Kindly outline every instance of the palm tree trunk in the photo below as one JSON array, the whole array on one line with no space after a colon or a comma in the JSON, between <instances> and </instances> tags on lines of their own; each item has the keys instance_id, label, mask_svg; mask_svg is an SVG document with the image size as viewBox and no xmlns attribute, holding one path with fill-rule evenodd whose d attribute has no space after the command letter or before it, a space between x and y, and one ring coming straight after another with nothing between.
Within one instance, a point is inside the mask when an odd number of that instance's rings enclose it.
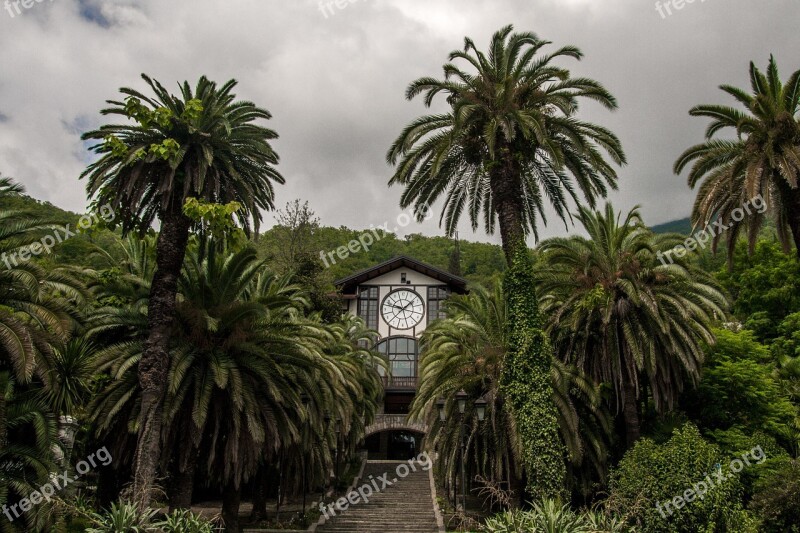
<instances>
[{"instance_id":1,"label":"palm tree trunk","mask_svg":"<svg viewBox=\"0 0 800 533\"><path fill-rule=\"evenodd\" d=\"M226 532L239 533L239 523L238 525L241 493L241 487L235 487L233 482L229 482L224 489L222 507L222 518L224 522Z\"/></svg>"},{"instance_id":2,"label":"palm tree trunk","mask_svg":"<svg viewBox=\"0 0 800 533\"><path fill-rule=\"evenodd\" d=\"M511 500L512 508L523 508L526 502L524 480L516 476L516 474L510 471L509 474L509 483L508 487L513 496Z\"/></svg>"},{"instance_id":3,"label":"palm tree trunk","mask_svg":"<svg viewBox=\"0 0 800 533\"><path fill-rule=\"evenodd\" d=\"M787 221L794 240L796 256L800 259L800 188L795 189L790 189L789 193L793 201L789 205Z\"/></svg>"},{"instance_id":4,"label":"palm tree trunk","mask_svg":"<svg viewBox=\"0 0 800 533\"><path fill-rule=\"evenodd\" d=\"M194 481L197 459L194 455L185 470L181 471L179 467L176 467L172 490L170 494L169 501L170 512L176 509L188 509L191 507L193 492Z\"/></svg>"},{"instance_id":5,"label":"palm tree trunk","mask_svg":"<svg viewBox=\"0 0 800 533\"><path fill-rule=\"evenodd\" d=\"M640 422L638 404L638 389L636 375L635 362L630 360L630 355L625 345L623 332L619 317L616 321L616 336L618 355L618 361L622 368L623 419L625 423L626 437L626 445L630 449L640 436Z\"/></svg>"},{"instance_id":6,"label":"palm tree trunk","mask_svg":"<svg viewBox=\"0 0 800 533\"><path fill-rule=\"evenodd\" d=\"M552 356L548 338L541 328L541 321L535 289L532 259L526 243L522 214L523 210L522 200L519 196L519 172L515 171L513 163L507 156L508 163L494 168L491 180L492 192L508 267L504 281L504 287L508 308L509 347L504 361L501 379L501 389L508 401L524 446L522 460L525 467L530 495L536 500L544 498L564 498L566 485L565 451L560 437L556 407L554 403L550 371Z\"/></svg>"},{"instance_id":7,"label":"palm tree trunk","mask_svg":"<svg viewBox=\"0 0 800 533\"><path fill-rule=\"evenodd\" d=\"M140 425L134 462L135 466L133 492L134 500L141 509L149 506L161 450L162 409L169 361L169 346L172 324L174 319L177 285L187 246L191 221L178 208L164 214L161 219L161 230L158 236L156 258L157 267L151 286L148 310L149 333L139 365L138 379L142 392Z\"/></svg>"},{"instance_id":8,"label":"palm tree trunk","mask_svg":"<svg viewBox=\"0 0 800 533\"><path fill-rule=\"evenodd\" d=\"M623 381L623 393L624 397L623 404L623 417L626 429L626 443L628 448L631 448L640 437L640 421L637 396L637 391L632 379L628 377Z\"/></svg>"},{"instance_id":9,"label":"palm tree trunk","mask_svg":"<svg viewBox=\"0 0 800 533\"><path fill-rule=\"evenodd\" d=\"M8 389L7 384L11 374L3 373L0 376L0 451L6 448L8 444L7 423L7 413L6 394Z\"/></svg>"},{"instance_id":10,"label":"palm tree trunk","mask_svg":"<svg viewBox=\"0 0 800 533\"><path fill-rule=\"evenodd\" d=\"M267 472L268 466L263 464L259 468L254 480L253 505L250 519L254 522L267 518L267 503L266 482L268 477Z\"/></svg>"}]
</instances>

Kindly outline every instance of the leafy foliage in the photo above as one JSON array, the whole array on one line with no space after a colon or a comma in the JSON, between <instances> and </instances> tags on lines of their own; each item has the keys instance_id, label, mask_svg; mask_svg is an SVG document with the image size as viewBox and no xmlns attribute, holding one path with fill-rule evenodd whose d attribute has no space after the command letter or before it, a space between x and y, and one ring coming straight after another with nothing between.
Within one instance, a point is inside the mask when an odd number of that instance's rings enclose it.
<instances>
[{"instance_id":1,"label":"leafy foliage","mask_svg":"<svg viewBox=\"0 0 800 533\"><path fill-rule=\"evenodd\" d=\"M530 511L515 510L498 515L487 520L486 525L488 533L633 533L634 530L627 526L618 518L599 512L588 511L577 513L572 511L568 505L561 505L552 500L546 500L540 503L535 503Z\"/></svg>"},{"instance_id":2,"label":"leafy foliage","mask_svg":"<svg viewBox=\"0 0 800 533\"><path fill-rule=\"evenodd\" d=\"M733 312L747 328L755 332L759 340L768 341L778 336L777 327L789 314L800 312L800 260L782 252L778 243L762 240L757 243L753 253L748 257L746 245L741 244L736 249L733 268L729 271L724 270L717 273L717 277L733 297L734 305Z\"/></svg>"},{"instance_id":3,"label":"leafy foliage","mask_svg":"<svg viewBox=\"0 0 800 533\"><path fill-rule=\"evenodd\" d=\"M150 509L140 511L135 505L125 502L118 503L114 502L106 513L95 513L92 517L94 527L87 529L87 533L147 533L153 530L153 520L156 514L156 510Z\"/></svg>"},{"instance_id":4,"label":"leafy foliage","mask_svg":"<svg viewBox=\"0 0 800 533\"><path fill-rule=\"evenodd\" d=\"M747 434L757 431L761 431L788 445L792 442L792 436L788 430L797 413L797 409L785 395L775 374L775 367L770 363L771 357L768 349L757 341L750 331L733 332L722 330L715 330L717 343L706 350L707 358L703 372L703 378L696 392L687 395L684 403L689 413L706 431L738 429Z\"/></svg>"},{"instance_id":5,"label":"leafy foliage","mask_svg":"<svg viewBox=\"0 0 800 533\"><path fill-rule=\"evenodd\" d=\"M627 516L630 524L643 533L667 531L700 531L709 532L726 531L755 532L754 521L742 507L740 499L741 485L737 475L725 476L723 481L716 481L703 498L697 498L677 509L671 501L702 481L718 468L726 469L730 460L716 446L705 441L696 427L689 423L676 431L670 440L660 445L647 438L640 439L625 455L616 468L612 470L609 495L604 505L612 512L618 512Z\"/></svg>"},{"instance_id":6,"label":"leafy foliage","mask_svg":"<svg viewBox=\"0 0 800 533\"><path fill-rule=\"evenodd\" d=\"M796 459L784 459L781 465L770 474L759 479L756 484L754 497L750 504L750 508L763 518L760 530L766 533L795 533L800 532L800 462Z\"/></svg>"}]
</instances>

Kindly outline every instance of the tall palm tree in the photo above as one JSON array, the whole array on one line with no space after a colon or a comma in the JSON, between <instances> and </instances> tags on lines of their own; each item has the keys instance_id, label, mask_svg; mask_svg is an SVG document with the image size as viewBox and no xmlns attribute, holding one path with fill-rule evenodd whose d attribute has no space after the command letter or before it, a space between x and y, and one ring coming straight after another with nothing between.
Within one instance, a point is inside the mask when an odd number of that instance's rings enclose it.
<instances>
[{"instance_id":1,"label":"tall palm tree","mask_svg":"<svg viewBox=\"0 0 800 533\"><path fill-rule=\"evenodd\" d=\"M428 206L444 195L445 204L440 220L452 236L465 209L475 230L481 217L488 233L499 227L508 267L504 286L508 297L510 345L504 370L504 387L526 445L524 462L529 475L529 489L535 497L556 496L563 492L565 475L550 382L550 351L543 333L532 281L532 265L525 238L531 233L538 237L538 219L546 223L545 204L550 203L564 223L569 216L569 203L583 200L594 206L597 197L616 187L616 171L603 155L604 151L614 164L626 161L618 138L601 126L577 119L578 102L588 98L610 109L617 107L614 97L601 85L592 79L570 77L569 71L553 63L560 58L581 59L582 53L571 45L546 54L542 49L549 44L531 33L513 33L510 25L494 34L487 55L479 50L471 39L465 38L464 51L454 51L444 69L444 80L425 77L412 83L405 94L409 100L424 93L424 102L429 108L441 92L450 108L446 113L421 116L406 127L390 148L386 159L397 168L389 183L405 186L400 206L413 206L418 219L423 219ZM465 61L471 71L462 70L453 60Z\"/></svg>"},{"instance_id":2,"label":"tall palm tree","mask_svg":"<svg viewBox=\"0 0 800 533\"><path fill-rule=\"evenodd\" d=\"M646 385L659 412L671 408L686 382L696 384L703 357L702 344L713 342L712 325L726 316L727 299L711 275L692 265L687 256L670 263L658 261L657 256L683 242L683 237L675 235L655 235L643 224L637 207L628 212L623 220L608 203L604 212L595 212L582 207L576 215L589 237L551 238L540 245L541 263L537 276L542 296L543 311L550 317L548 324L559 358L577 366L599 383L613 384L618 412L621 405L628 447L638 439L640 432L639 400Z\"/></svg>"},{"instance_id":3,"label":"tall palm tree","mask_svg":"<svg viewBox=\"0 0 800 533\"><path fill-rule=\"evenodd\" d=\"M740 232L747 231L751 253L763 222L768 213L748 212L747 216L734 213L760 194L769 204L785 251L789 252L792 236L798 257L800 257L800 188L797 181L800 176L800 70L793 73L784 84L781 80L774 57L770 57L766 75L750 62L750 78L752 94L730 85L723 85L719 88L743 105L744 110L722 105L699 105L689 111L692 116L707 117L712 120L706 132L707 141L686 150L675 163L675 172L680 173L691 164L688 182L692 188L701 183L694 206L692 217L696 226L703 226L717 219L730 228L727 233L729 262ZM732 139L714 139L716 133L734 129L736 137Z\"/></svg>"},{"instance_id":4,"label":"tall palm tree","mask_svg":"<svg viewBox=\"0 0 800 533\"><path fill-rule=\"evenodd\" d=\"M180 95L170 94L159 82L142 75L155 97L148 96L134 89L121 88L125 101L109 101L110 107L100 112L105 115L118 115L136 122L106 125L85 134L83 139L103 141L92 148L101 157L80 176L88 178L87 192L99 204L110 203L120 216L124 234L134 229L144 232L158 219L160 226L156 255L157 268L151 284L148 313L149 331L139 371L139 378L143 391L134 479L134 497L141 506L147 506L160 455L161 410L165 386L171 328L175 312L175 298L192 222L182 209L190 198L221 204L237 202L243 207L235 216L246 231L254 224L256 231L262 216L260 210L273 208L274 194L272 182L283 183L284 179L274 168L279 158L268 142L278 136L274 131L256 124L256 120L272 118L268 112L247 101L237 101L233 92L236 82L232 80L220 86L202 76L193 90L187 81L180 85Z\"/></svg>"},{"instance_id":5,"label":"tall palm tree","mask_svg":"<svg viewBox=\"0 0 800 533\"><path fill-rule=\"evenodd\" d=\"M480 424L468 413L465 419L471 421L465 438L468 443L468 460L476 473L489 480L517 486L516 480L521 479L521 457L522 443L500 386L504 357L508 347L507 312L502 286L498 282L491 291L476 286L465 298L454 297L447 304L448 317L431 325L421 337L421 384L411 408L411 417L426 419L432 428L432 444L445 460L439 467L447 479L452 479L457 470L460 441L458 416L451 416L443 425L439 422L435 404L440 397L452 398L457 391L464 390L472 397L482 397L487 400L486 423ZM606 468L607 445L611 432L609 418L602 404L599 387L577 370L554 359L550 374L553 386L553 401L557 405L560 435L568 450L570 465L576 479L584 476L584 465L593 467L598 477L603 478Z\"/></svg>"}]
</instances>

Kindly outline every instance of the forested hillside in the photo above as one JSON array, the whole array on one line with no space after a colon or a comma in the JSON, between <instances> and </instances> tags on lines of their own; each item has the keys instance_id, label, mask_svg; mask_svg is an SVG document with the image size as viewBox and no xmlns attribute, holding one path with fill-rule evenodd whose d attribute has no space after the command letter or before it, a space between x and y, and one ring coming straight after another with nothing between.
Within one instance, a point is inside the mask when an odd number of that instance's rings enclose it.
<instances>
[{"instance_id":1,"label":"forested hillside","mask_svg":"<svg viewBox=\"0 0 800 533\"><path fill-rule=\"evenodd\" d=\"M280 271L295 263L293 258L301 254L319 258L323 268L323 279L329 283L399 255L406 255L440 268L460 275L472 282L487 285L506 267L499 245L459 240L457 253L455 240L444 237L430 237L419 234L412 234L405 237L382 233L377 240L371 232L341 227L323 226L309 209L294 201L279 214L279 223L253 240L261 256L269 259ZM110 232L102 227L95 227L64 242L54 249L52 255L43 256L42 260L70 264L84 264L88 258L92 266L101 266L102 260L92 255L94 244L100 243L113 253L115 249L114 240ZM0 208L22 210L47 223L76 226L80 215L25 195L3 199ZM688 234L692 227L687 218L653 226L655 233L674 233ZM336 251L366 234L372 235L373 242L366 250L362 249L355 253L347 252L346 259L340 259ZM454 265L458 255L460 270Z\"/></svg>"}]
</instances>

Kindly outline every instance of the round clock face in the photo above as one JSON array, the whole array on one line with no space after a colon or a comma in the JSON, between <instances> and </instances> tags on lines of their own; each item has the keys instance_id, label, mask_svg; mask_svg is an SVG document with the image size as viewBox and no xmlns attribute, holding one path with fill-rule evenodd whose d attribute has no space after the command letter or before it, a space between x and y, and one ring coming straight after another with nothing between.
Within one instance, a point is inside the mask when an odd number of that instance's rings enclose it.
<instances>
[{"instance_id":1,"label":"round clock face","mask_svg":"<svg viewBox=\"0 0 800 533\"><path fill-rule=\"evenodd\" d=\"M423 317L424 311L423 301L419 294L413 291L406 289L401 289L390 293L384 300L381 308L381 312L384 320L393 328L401 330L409 329L419 324Z\"/></svg>"}]
</instances>

